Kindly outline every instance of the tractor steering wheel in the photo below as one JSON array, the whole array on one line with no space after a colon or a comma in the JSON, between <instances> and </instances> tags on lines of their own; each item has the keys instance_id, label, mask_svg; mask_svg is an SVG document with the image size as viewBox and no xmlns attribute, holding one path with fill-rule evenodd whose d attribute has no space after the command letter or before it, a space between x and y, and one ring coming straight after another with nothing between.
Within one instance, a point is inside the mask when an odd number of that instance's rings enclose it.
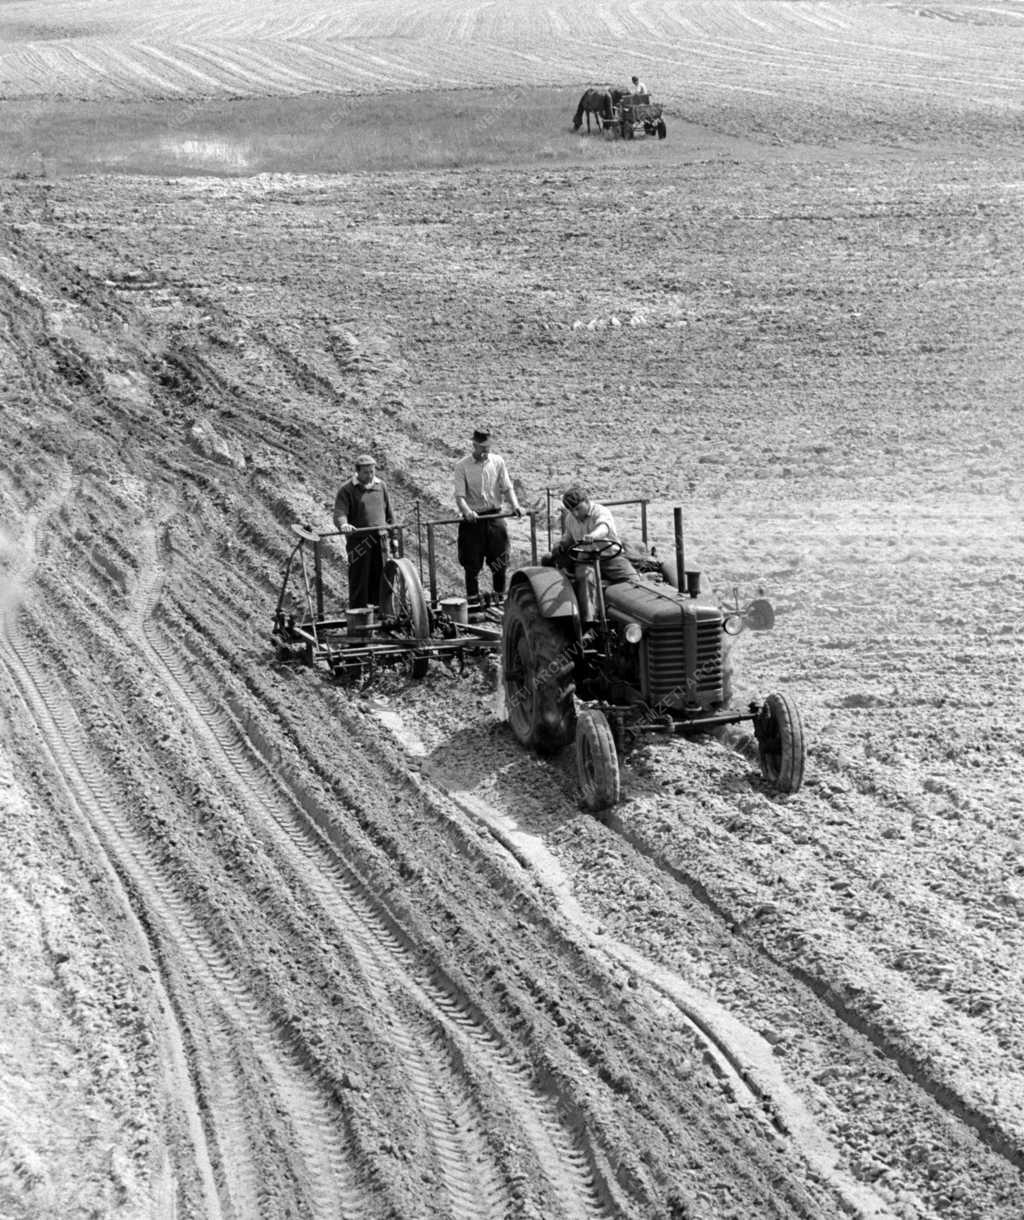
<instances>
[{"instance_id":1,"label":"tractor steering wheel","mask_svg":"<svg viewBox=\"0 0 1024 1220\"><path fill-rule=\"evenodd\" d=\"M575 542L567 548L566 553L572 562L585 562L596 557L600 559L610 559L622 554L624 545L616 539L605 538L588 541Z\"/></svg>"}]
</instances>

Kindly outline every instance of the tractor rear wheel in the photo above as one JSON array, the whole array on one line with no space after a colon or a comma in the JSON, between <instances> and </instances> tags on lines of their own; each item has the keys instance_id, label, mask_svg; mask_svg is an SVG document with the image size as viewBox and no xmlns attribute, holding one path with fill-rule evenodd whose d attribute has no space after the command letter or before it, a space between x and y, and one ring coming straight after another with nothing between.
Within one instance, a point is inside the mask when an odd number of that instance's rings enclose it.
<instances>
[{"instance_id":1,"label":"tractor rear wheel","mask_svg":"<svg viewBox=\"0 0 1024 1220\"><path fill-rule=\"evenodd\" d=\"M755 732L758 745L760 766L763 777L782 793L794 793L799 790L803 780L805 749L802 722L795 703L783 694L770 694L766 700L755 721Z\"/></svg>"},{"instance_id":2,"label":"tractor rear wheel","mask_svg":"<svg viewBox=\"0 0 1024 1220\"><path fill-rule=\"evenodd\" d=\"M503 620L502 658L507 716L514 735L520 744L543 753L555 753L573 739L576 723L573 674L573 640L568 623L563 619L549 619L542 616L532 589L527 582L512 588L507 600Z\"/></svg>"},{"instance_id":3,"label":"tractor rear wheel","mask_svg":"<svg viewBox=\"0 0 1024 1220\"><path fill-rule=\"evenodd\" d=\"M606 716L600 710L586 709L579 714L576 730L576 759L584 807L593 811L600 811L616 804L620 796L620 776L618 758L614 738Z\"/></svg>"},{"instance_id":4,"label":"tractor rear wheel","mask_svg":"<svg viewBox=\"0 0 1024 1220\"><path fill-rule=\"evenodd\" d=\"M430 635L429 614L426 599L416 568L408 558L388 558L383 571L379 596L380 614L385 621L390 621L393 630L414 640L428 641ZM417 650L410 653L411 677L421 679L426 675L430 657L424 652Z\"/></svg>"}]
</instances>

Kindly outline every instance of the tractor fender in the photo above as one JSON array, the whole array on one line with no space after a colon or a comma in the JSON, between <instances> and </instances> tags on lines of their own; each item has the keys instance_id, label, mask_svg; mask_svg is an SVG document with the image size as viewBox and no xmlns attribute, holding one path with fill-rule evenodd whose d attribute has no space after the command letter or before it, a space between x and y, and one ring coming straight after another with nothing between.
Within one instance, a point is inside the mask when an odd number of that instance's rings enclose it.
<instances>
[{"instance_id":1,"label":"tractor fender","mask_svg":"<svg viewBox=\"0 0 1024 1220\"><path fill-rule=\"evenodd\" d=\"M511 589L525 583L530 585L542 618L578 617L579 613L575 592L571 581L565 573L554 567L538 566L519 569L511 577Z\"/></svg>"}]
</instances>

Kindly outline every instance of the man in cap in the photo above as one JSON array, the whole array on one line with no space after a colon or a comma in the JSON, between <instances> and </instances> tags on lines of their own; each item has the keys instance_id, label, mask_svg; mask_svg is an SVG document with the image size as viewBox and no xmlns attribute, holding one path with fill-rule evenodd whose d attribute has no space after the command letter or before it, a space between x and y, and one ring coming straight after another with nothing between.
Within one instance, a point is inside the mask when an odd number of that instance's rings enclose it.
<instances>
[{"instance_id":1,"label":"man in cap","mask_svg":"<svg viewBox=\"0 0 1024 1220\"><path fill-rule=\"evenodd\" d=\"M643 97L648 94L648 90L645 84L635 75L631 76L630 94L634 97Z\"/></svg>"},{"instance_id":2,"label":"man in cap","mask_svg":"<svg viewBox=\"0 0 1024 1220\"><path fill-rule=\"evenodd\" d=\"M564 492L561 502L566 510L562 536L551 556L545 556L542 562L548 565L562 566L567 560L567 552L574 544L607 541L619 544L619 553L603 555L600 559L601 578L605 584L617 583L637 575L635 568L621 551L621 543L613 516L607 507L591 498L590 493L579 485L573 485ZM610 547L609 552L614 551L616 547Z\"/></svg>"},{"instance_id":3,"label":"man in cap","mask_svg":"<svg viewBox=\"0 0 1024 1220\"><path fill-rule=\"evenodd\" d=\"M499 517L506 503L518 517L522 512L504 458L491 450L490 430L481 426L472 432L472 452L457 463L454 472L454 492L456 505L462 518L458 528L458 559L464 570L467 598L470 603L480 602L479 576L485 561L491 573L495 597L500 602L504 595L510 552L508 535L504 520Z\"/></svg>"},{"instance_id":4,"label":"man in cap","mask_svg":"<svg viewBox=\"0 0 1024 1220\"><path fill-rule=\"evenodd\" d=\"M354 476L343 484L336 496L333 517L336 528L345 535L349 570L349 608L354 609L377 603L390 527L394 520L386 485L375 473L376 463L372 455L363 452L356 459ZM356 533L365 529L373 532Z\"/></svg>"}]
</instances>

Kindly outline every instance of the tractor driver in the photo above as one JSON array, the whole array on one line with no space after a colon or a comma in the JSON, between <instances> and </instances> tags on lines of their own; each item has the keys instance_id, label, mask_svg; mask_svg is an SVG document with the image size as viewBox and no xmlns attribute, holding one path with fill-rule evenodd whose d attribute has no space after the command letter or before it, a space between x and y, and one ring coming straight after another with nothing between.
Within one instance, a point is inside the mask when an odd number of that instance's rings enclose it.
<instances>
[{"instance_id":1,"label":"tractor driver","mask_svg":"<svg viewBox=\"0 0 1024 1220\"><path fill-rule=\"evenodd\" d=\"M647 96L648 92L647 86L639 79L637 75L632 75L631 80L630 92L633 97Z\"/></svg>"},{"instance_id":2,"label":"tractor driver","mask_svg":"<svg viewBox=\"0 0 1024 1220\"><path fill-rule=\"evenodd\" d=\"M374 474L376 463L371 454L363 453L356 458L354 476L343 484L336 496L333 517L336 528L345 535L349 574L349 608L354 609L377 603L385 559L387 554L388 527L395 523L386 484Z\"/></svg>"},{"instance_id":3,"label":"tractor driver","mask_svg":"<svg viewBox=\"0 0 1024 1220\"><path fill-rule=\"evenodd\" d=\"M577 543L609 541L621 544L613 516L607 507L591 498L589 492L578 485L573 485L562 495L562 504L566 510L563 535L550 556L544 556L541 562L549 566L565 566L569 561L568 550ZM603 556L599 560L602 580L606 584L617 583L637 576L637 571L620 550L619 554Z\"/></svg>"}]
</instances>

